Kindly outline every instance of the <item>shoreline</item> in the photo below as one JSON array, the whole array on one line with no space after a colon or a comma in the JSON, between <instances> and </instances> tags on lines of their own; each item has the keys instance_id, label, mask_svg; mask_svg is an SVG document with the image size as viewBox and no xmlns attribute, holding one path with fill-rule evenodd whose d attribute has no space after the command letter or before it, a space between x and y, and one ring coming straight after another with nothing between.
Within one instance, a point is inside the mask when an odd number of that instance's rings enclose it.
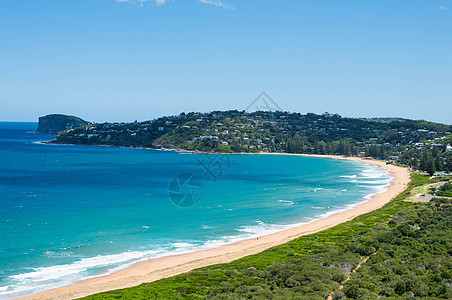
<instances>
[{"instance_id":1,"label":"shoreline","mask_svg":"<svg viewBox=\"0 0 452 300\"><path fill-rule=\"evenodd\" d=\"M21 299L71 299L107 291L135 286L145 282L150 282L184 273L194 269L220 263L226 263L250 255L259 253L269 248L286 243L301 236L318 232L332 227L379 208L390 201L407 187L410 171L405 168L387 164L381 161L351 157L328 155L295 154L281 153L236 153L251 155L274 155L303 156L323 158L352 160L374 165L389 170L389 175L393 177L386 191L375 195L367 201L335 214L271 234L262 236L257 239L247 239L214 248L176 255L150 259L137 262L124 269L108 275L100 276L83 280L71 285L38 293Z\"/></svg>"}]
</instances>

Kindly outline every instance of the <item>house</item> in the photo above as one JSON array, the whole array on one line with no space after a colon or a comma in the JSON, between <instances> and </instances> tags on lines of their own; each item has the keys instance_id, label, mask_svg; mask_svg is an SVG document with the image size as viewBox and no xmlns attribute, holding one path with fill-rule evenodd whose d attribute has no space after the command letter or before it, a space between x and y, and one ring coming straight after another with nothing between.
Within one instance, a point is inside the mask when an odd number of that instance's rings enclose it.
<instances>
[{"instance_id":1,"label":"house","mask_svg":"<svg viewBox=\"0 0 452 300\"><path fill-rule=\"evenodd\" d=\"M445 152L446 150L446 154L447 153L452 151L452 146L451 145L447 145L446 148Z\"/></svg>"},{"instance_id":2,"label":"house","mask_svg":"<svg viewBox=\"0 0 452 300\"><path fill-rule=\"evenodd\" d=\"M437 173L433 176L436 178L441 178L449 176L451 174L448 174L443 172L439 172L441 173Z\"/></svg>"}]
</instances>

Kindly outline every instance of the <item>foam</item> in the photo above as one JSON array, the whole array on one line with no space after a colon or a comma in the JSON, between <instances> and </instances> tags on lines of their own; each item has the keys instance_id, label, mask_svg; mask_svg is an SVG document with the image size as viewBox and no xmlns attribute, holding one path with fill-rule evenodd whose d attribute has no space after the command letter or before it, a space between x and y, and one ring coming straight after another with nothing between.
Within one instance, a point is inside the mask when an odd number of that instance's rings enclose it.
<instances>
[{"instance_id":1,"label":"foam","mask_svg":"<svg viewBox=\"0 0 452 300\"><path fill-rule=\"evenodd\" d=\"M177 243L172 243L172 247L177 248L192 248L196 246L197 246L197 244L193 244L184 242L181 242Z\"/></svg>"},{"instance_id":2,"label":"foam","mask_svg":"<svg viewBox=\"0 0 452 300\"><path fill-rule=\"evenodd\" d=\"M287 205L294 205L294 202L289 200L278 200L279 203L285 203Z\"/></svg>"},{"instance_id":3,"label":"foam","mask_svg":"<svg viewBox=\"0 0 452 300\"><path fill-rule=\"evenodd\" d=\"M386 184L388 183L393 179L389 178L388 179L378 180L373 180L367 181L369 180L363 181L359 181L359 182L361 185L366 184Z\"/></svg>"},{"instance_id":4,"label":"foam","mask_svg":"<svg viewBox=\"0 0 452 300\"><path fill-rule=\"evenodd\" d=\"M347 175L339 176L342 178L356 178L357 177L356 173L355 175Z\"/></svg>"},{"instance_id":5,"label":"foam","mask_svg":"<svg viewBox=\"0 0 452 300\"><path fill-rule=\"evenodd\" d=\"M266 235L272 234L293 227L293 225L286 225L268 224L261 221L256 221L257 225L256 225L243 226L234 230L244 233L244 234L241 239L246 238L257 238Z\"/></svg>"},{"instance_id":6,"label":"foam","mask_svg":"<svg viewBox=\"0 0 452 300\"><path fill-rule=\"evenodd\" d=\"M322 191L326 191L330 189L320 188L321 187L317 188L308 188L308 191L314 191L312 192Z\"/></svg>"},{"instance_id":7,"label":"foam","mask_svg":"<svg viewBox=\"0 0 452 300\"><path fill-rule=\"evenodd\" d=\"M57 265L49 267L45 267L33 268L34 271L11 276L11 278L22 280L43 281L55 279L79 273L85 271L90 268L97 268L125 262L145 257L156 253L156 251L131 251L129 252L124 252L119 254L105 255L100 255L89 258L85 258L70 264L61 265Z\"/></svg>"}]
</instances>

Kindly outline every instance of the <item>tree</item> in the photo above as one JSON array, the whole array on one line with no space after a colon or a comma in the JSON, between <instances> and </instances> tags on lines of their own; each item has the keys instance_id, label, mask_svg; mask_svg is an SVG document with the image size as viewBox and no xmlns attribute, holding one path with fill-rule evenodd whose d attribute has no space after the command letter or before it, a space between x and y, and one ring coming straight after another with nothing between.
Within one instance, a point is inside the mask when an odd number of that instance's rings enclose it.
<instances>
[{"instance_id":1,"label":"tree","mask_svg":"<svg viewBox=\"0 0 452 300\"><path fill-rule=\"evenodd\" d=\"M442 171L444 168L444 164L442 160L438 157L434 158L435 165L435 169L439 171Z\"/></svg>"},{"instance_id":2,"label":"tree","mask_svg":"<svg viewBox=\"0 0 452 300\"><path fill-rule=\"evenodd\" d=\"M385 157L385 150L383 145L379 147L378 156L379 159L384 159Z\"/></svg>"},{"instance_id":3,"label":"tree","mask_svg":"<svg viewBox=\"0 0 452 300\"><path fill-rule=\"evenodd\" d=\"M378 157L378 150L377 146L373 144L372 146L371 144L371 146L367 148L366 153L369 156L376 158Z\"/></svg>"},{"instance_id":4,"label":"tree","mask_svg":"<svg viewBox=\"0 0 452 300\"><path fill-rule=\"evenodd\" d=\"M426 172L431 176L435 173L436 168L435 167L435 163L433 159L433 158L428 151L425 151L420 161L419 165L419 169Z\"/></svg>"},{"instance_id":5,"label":"tree","mask_svg":"<svg viewBox=\"0 0 452 300\"><path fill-rule=\"evenodd\" d=\"M425 170L430 176L434 175L436 169L435 168L435 164L433 159L430 155L429 157L428 155L425 167Z\"/></svg>"},{"instance_id":6,"label":"tree","mask_svg":"<svg viewBox=\"0 0 452 300\"><path fill-rule=\"evenodd\" d=\"M447 169L452 172L452 153L449 153L448 157L447 155L447 161L446 166L447 164Z\"/></svg>"},{"instance_id":7,"label":"tree","mask_svg":"<svg viewBox=\"0 0 452 300\"><path fill-rule=\"evenodd\" d=\"M435 158L437 158L439 154L439 151L437 146L435 146L437 145L433 146L432 151L432 156Z\"/></svg>"}]
</instances>

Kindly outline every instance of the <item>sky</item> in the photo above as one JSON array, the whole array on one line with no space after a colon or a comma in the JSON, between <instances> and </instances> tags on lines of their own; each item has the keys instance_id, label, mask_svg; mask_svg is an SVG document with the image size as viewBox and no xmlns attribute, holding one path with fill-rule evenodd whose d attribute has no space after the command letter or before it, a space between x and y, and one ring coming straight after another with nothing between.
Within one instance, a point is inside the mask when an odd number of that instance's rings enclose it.
<instances>
[{"instance_id":1,"label":"sky","mask_svg":"<svg viewBox=\"0 0 452 300\"><path fill-rule=\"evenodd\" d=\"M452 0L398 1L374 0L362 1L286 0L70 0L0 0L0 121L36 121L38 117L52 113L61 113L75 115L94 122L148 120L161 116L193 111L207 112L215 110L244 109L264 90L283 110L294 112L335 113L349 117L377 117L394 116L452 124Z\"/></svg>"}]
</instances>

